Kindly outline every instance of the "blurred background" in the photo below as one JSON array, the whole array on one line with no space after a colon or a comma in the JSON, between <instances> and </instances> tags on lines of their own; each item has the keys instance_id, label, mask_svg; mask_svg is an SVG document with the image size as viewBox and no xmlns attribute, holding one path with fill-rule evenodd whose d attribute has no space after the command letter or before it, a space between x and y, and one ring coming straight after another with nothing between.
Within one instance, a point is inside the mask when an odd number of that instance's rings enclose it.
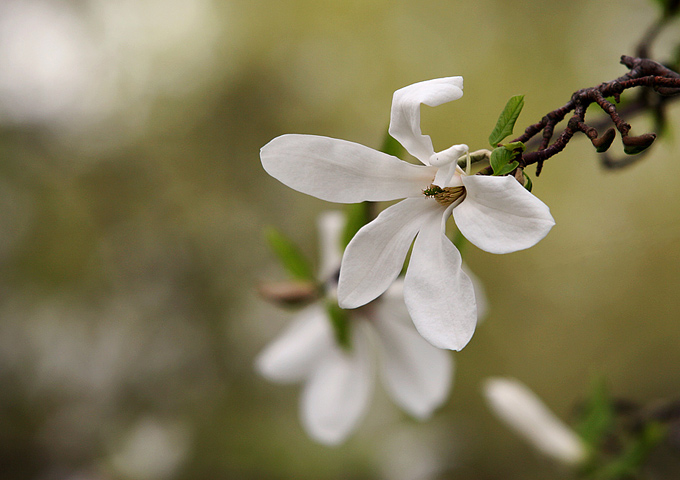
<instances>
[{"instance_id":1,"label":"blurred background","mask_svg":"<svg viewBox=\"0 0 680 480\"><path fill-rule=\"evenodd\" d=\"M455 355L457 370L452 396L430 422L420 424L402 414L379 389L366 421L344 445L333 449L317 445L304 434L298 420L298 387L270 384L253 372L253 358L288 322L293 314L266 304L255 295L258 282L286 278L263 241L262 228L274 224L316 258L316 215L334 206L288 189L263 172L258 149L280 133L314 133L379 147L387 127L392 91L416 81L463 74L466 95L457 102L423 112L423 131L430 134L438 151L458 142L481 149L510 95L526 94L517 132L566 102L574 91L623 75L619 57L629 53L659 12L650 0L569 1L435 0L322 2L302 0L2 0L0 16L0 479L125 479L564 479L568 474L530 448L490 414L480 392L484 378L504 374L526 382L564 420L572 419L575 405L587 395L593 378L606 377L613 394L642 404L680 394L680 295L680 164L677 160L680 104L670 108L671 129L644 160L622 171L603 171L592 146L581 136L547 164L532 191L550 206L557 225L543 242L527 251L497 257L469 246L465 261L485 284L491 311L467 348ZM679 41L677 24L660 37L653 55L663 61ZM650 122L631 118L635 133L644 133Z\"/></svg>"}]
</instances>

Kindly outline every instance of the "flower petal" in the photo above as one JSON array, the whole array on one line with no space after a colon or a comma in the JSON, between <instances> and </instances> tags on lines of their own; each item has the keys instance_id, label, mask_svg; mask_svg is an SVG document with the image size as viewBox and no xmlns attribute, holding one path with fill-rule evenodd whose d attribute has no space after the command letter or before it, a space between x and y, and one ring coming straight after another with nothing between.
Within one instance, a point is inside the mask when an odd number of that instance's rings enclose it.
<instances>
[{"instance_id":1,"label":"flower petal","mask_svg":"<svg viewBox=\"0 0 680 480\"><path fill-rule=\"evenodd\" d=\"M408 152L426 165L429 165L430 157L435 153L430 136L421 134L420 117L421 103L433 107L461 98L463 94L463 78L459 76L424 81L404 87L396 91L393 96L389 133L405 147Z\"/></svg>"},{"instance_id":2,"label":"flower petal","mask_svg":"<svg viewBox=\"0 0 680 480\"><path fill-rule=\"evenodd\" d=\"M460 254L444 233L444 223L450 212L452 207L448 207L442 219L441 212L430 212L416 239L405 278L404 299L413 321L420 334L434 346L445 349L460 350L468 343L474 332L477 318L474 289L471 281L461 269L462 261Z\"/></svg>"},{"instance_id":3,"label":"flower petal","mask_svg":"<svg viewBox=\"0 0 680 480\"><path fill-rule=\"evenodd\" d=\"M335 346L327 350L326 356L314 371L305 387L301 401L302 423L308 434L317 441L330 445L338 444L344 440L358 424L366 410L373 391L374 367L370 354L366 332L360 330L362 325L354 323L352 349L349 353Z\"/></svg>"},{"instance_id":4,"label":"flower petal","mask_svg":"<svg viewBox=\"0 0 680 480\"><path fill-rule=\"evenodd\" d=\"M453 361L450 353L433 346L420 336L412 324L406 324L385 314L380 302L378 314L371 320L378 333L379 343L382 348L381 365L382 378L386 389L397 404L416 418L425 419L431 415L434 409L440 406L446 399L450 390L453 370ZM402 303L403 314L408 318L408 312Z\"/></svg>"},{"instance_id":5,"label":"flower petal","mask_svg":"<svg viewBox=\"0 0 680 480\"><path fill-rule=\"evenodd\" d=\"M491 253L508 253L528 248L534 245L546 236L555 223L548 206L529 192L511 176L494 177L490 176L473 175L461 177L466 189L466 196L463 202L452 211L457 227L468 240L481 249Z\"/></svg>"},{"instance_id":6,"label":"flower petal","mask_svg":"<svg viewBox=\"0 0 680 480\"><path fill-rule=\"evenodd\" d=\"M441 207L436 202L421 195L419 198L409 198L389 207L379 214L377 218L360 229L346 248L341 265L338 292L339 305L343 308L356 308L373 300L383 293L398 276L403 266L404 261L413 240L429 210L441 211Z\"/></svg>"},{"instance_id":7,"label":"flower petal","mask_svg":"<svg viewBox=\"0 0 680 480\"><path fill-rule=\"evenodd\" d=\"M567 464L575 465L582 462L586 459L587 452L582 440L568 427L555 416L536 395L518 381L512 379L492 378L485 381L484 392L487 400L491 408L497 416L533 445L544 453Z\"/></svg>"},{"instance_id":8,"label":"flower petal","mask_svg":"<svg viewBox=\"0 0 680 480\"><path fill-rule=\"evenodd\" d=\"M283 383L299 381L307 377L330 346L334 345L334 340L330 322L322 305L316 303L304 309L287 329L261 352L256 359L255 364L257 370L261 375L270 380Z\"/></svg>"},{"instance_id":9,"label":"flower petal","mask_svg":"<svg viewBox=\"0 0 680 480\"><path fill-rule=\"evenodd\" d=\"M363 201L382 201L393 200L422 194L422 189L431 183L436 173L436 168L410 164L397 158L356 143L326 137L307 135L283 135L272 140L261 149L261 159L264 169L272 176L291 188L327 201L343 203L355 203Z\"/></svg>"}]
</instances>

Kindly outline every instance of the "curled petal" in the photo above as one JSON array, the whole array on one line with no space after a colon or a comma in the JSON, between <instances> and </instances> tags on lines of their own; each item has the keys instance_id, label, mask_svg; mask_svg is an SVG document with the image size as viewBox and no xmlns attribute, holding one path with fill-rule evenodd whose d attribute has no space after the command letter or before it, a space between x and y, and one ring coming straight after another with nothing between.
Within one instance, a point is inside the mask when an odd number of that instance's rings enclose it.
<instances>
[{"instance_id":1,"label":"curled petal","mask_svg":"<svg viewBox=\"0 0 680 480\"><path fill-rule=\"evenodd\" d=\"M436 202L421 195L419 198L408 198L386 209L374 220L360 229L346 248L342 261L338 289L339 305L343 308L356 308L373 300L383 293L398 276L414 237L420 228L427 213L433 209L442 211Z\"/></svg>"},{"instance_id":2,"label":"curled petal","mask_svg":"<svg viewBox=\"0 0 680 480\"><path fill-rule=\"evenodd\" d=\"M264 169L272 176L291 188L327 201L342 203L357 203L363 201L385 201L420 195L423 188L431 183L436 173L436 168L410 164L397 158L356 143L320 136L290 134L275 138L261 149L261 159Z\"/></svg>"},{"instance_id":3,"label":"curled petal","mask_svg":"<svg viewBox=\"0 0 680 480\"><path fill-rule=\"evenodd\" d=\"M538 397L521 383L513 379L493 378L485 381L484 392L487 400L494 413L528 441L544 453L567 464L578 464L585 460L587 453L585 446L579 437L553 414Z\"/></svg>"},{"instance_id":4,"label":"curled petal","mask_svg":"<svg viewBox=\"0 0 680 480\"><path fill-rule=\"evenodd\" d=\"M450 212L452 207L448 207L444 213L443 219L441 210L429 213L415 241L405 280L404 297L408 310L419 333L434 346L445 349L460 350L468 343L474 333L477 317L474 289L471 281L461 268L462 260L459 252L444 233L444 223Z\"/></svg>"},{"instance_id":5,"label":"curled petal","mask_svg":"<svg viewBox=\"0 0 680 480\"><path fill-rule=\"evenodd\" d=\"M421 134L420 119L421 103L433 107L461 98L463 94L463 77L456 76L419 82L402 88L396 91L393 96L389 133L405 147L408 152L426 165L429 165L430 157L435 153L430 136Z\"/></svg>"},{"instance_id":6,"label":"curled petal","mask_svg":"<svg viewBox=\"0 0 680 480\"><path fill-rule=\"evenodd\" d=\"M508 253L528 248L534 245L546 236L555 223L548 206L529 192L511 176L488 176L475 175L461 177L467 193L465 200L452 211L457 226L463 235L472 243L483 250L492 253Z\"/></svg>"},{"instance_id":7,"label":"curled petal","mask_svg":"<svg viewBox=\"0 0 680 480\"><path fill-rule=\"evenodd\" d=\"M256 371L269 380L283 383L300 381L307 377L323 355L334 343L333 333L324 309L322 305L315 304L304 309L285 331L262 351L255 360Z\"/></svg>"},{"instance_id":8,"label":"curled petal","mask_svg":"<svg viewBox=\"0 0 680 480\"><path fill-rule=\"evenodd\" d=\"M446 399L450 390L453 370L453 361L449 352L434 347L419 335L412 324L407 324L384 315L382 304L378 304L379 312L372 320L377 332L382 352L381 374L386 389L397 404L416 418L425 419L431 415L434 409L440 406Z\"/></svg>"},{"instance_id":9,"label":"curled petal","mask_svg":"<svg viewBox=\"0 0 680 480\"><path fill-rule=\"evenodd\" d=\"M374 373L374 369L365 332L358 332L359 328L353 328L352 351L346 352L335 346L327 350L327 354L319 364L306 384L301 401L301 413L303 426L311 437L324 444L333 445L341 443L358 424L366 410L372 393Z\"/></svg>"}]
</instances>

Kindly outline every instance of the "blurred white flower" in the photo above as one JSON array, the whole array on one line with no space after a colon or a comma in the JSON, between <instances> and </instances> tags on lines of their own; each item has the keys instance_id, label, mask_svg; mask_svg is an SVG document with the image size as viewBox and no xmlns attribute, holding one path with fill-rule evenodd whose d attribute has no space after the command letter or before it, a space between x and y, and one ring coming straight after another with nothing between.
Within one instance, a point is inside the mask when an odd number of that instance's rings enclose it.
<instances>
[{"instance_id":1,"label":"blurred white flower","mask_svg":"<svg viewBox=\"0 0 680 480\"><path fill-rule=\"evenodd\" d=\"M436 347L461 350L472 337L477 321L476 305L473 284L461 268L461 255L444 233L446 220L452 214L461 233L476 246L491 253L507 253L531 247L544 237L554 224L549 208L511 177L467 176L457 165L458 159L469 151L466 144L455 145L441 152L435 152L430 137L420 132L420 105L437 106L463 97L463 77L448 77L413 84L394 92L389 133L425 165L413 165L392 156L352 142L310 135L285 135L276 138L262 148L261 159L264 169L272 176L293 189L329 201L344 203L405 199L383 211L375 220L363 227L349 244L343 257L338 290L339 305L344 308L357 308L379 297L399 275L406 256L413 242L412 253L404 284L404 298L411 317L420 334Z\"/></svg>"},{"instance_id":2,"label":"blurred white flower","mask_svg":"<svg viewBox=\"0 0 680 480\"><path fill-rule=\"evenodd\" d=\"M133 478L141 480L160 480L172 478L189 453L190 437L188 429L183 425L177 422L169 423L150 418L146 418L137 422L123 438L120 447L110 460L115 470L128 478Z\"/></svg>"},{"instance_id":3,"label":"blurred white flower","mask_svg":"<svg viewBox=\"0 0 680 480\"><path fill-rule=\"evenodd\" d=\"M587 459L587 450L583 442L577 434L557 418L536 395L525 386L514 379L502 378L493 378L485 380L484 391L488 403L494 413L536 448L545 454L569 465L578 465Z\"/></svg>"},{"instance_id":4,"label":"blurred white flower","mask_svg":"<svg viewBox=\"0 0 680 480\"><path fill-rule=\"evenodd\" d=\"M303 309L290 326L256 358L256 369L273 382L305 382L301 403L302 424L310 436L321 443L332 445L342 442L355 429L368 407L372 393L376 367L375 349L381 358L378 368L388 394L404 410L418 419L426 419L444 402L450 389L453 372L453 362L450 354L427 343L414 329L402 300L398 282L377 300L366 306L349 312L350 348L343 348L337 342L324 301L335 301L332 286L327 293L327 298ZM339 235L343 228L344 218L339 212L332 212L323 216L320 223L322 260L321 278L335 277L340 259Z\"/></svg>"}]
</instances>

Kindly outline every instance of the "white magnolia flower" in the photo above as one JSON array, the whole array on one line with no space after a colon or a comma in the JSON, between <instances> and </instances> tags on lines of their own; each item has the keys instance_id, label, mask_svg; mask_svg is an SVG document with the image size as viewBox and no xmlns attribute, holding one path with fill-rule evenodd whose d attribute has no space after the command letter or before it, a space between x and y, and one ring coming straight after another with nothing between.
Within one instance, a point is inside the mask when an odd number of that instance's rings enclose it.
<instances>
[{"instance_id":1,"label":"white magnolia flower","mask_svg":"<svg viewBox=\"0 0 680 480\"><path fill-rule=\"evenodd\" d=\"M426 342L414 329L404 305L401 293L396 284L377 300L366 306L349 312L350 349L343 348L337 342L324 302L335 299L332 286L327 298L303 309L284 333L266 347L256 359L256 368L266 378L279 382L305 382L301 402L301 415L304 428L311 437L324 444L339 444L356 428L367 408L372 394L375 374L377 368L389 395L401 408L418 419L426 419L446 398L450 389L453 372L453 362L449 353L438 349ZM321 278L335 277L340 263L339 235L344 219L338 211L322 217L321 225L322 253ZM380 362L376 367L374 347L379 352Z\"/></svg>"},{"instance_id":2,"label":"white magnolia flower","mask_svg":"<svg viewBox=\"0 0 680 480\"><path fill-rule=\"evenodd\" d=\"M484 391L487 401L494 413L535 447L543 453L569 465L577 465L585 461L587 456L587 449L579 436L555 416L538 397L525 386L516 380L503 378L493 378L486 380L484 386Z\"/></svg>"},{"instance_id":3,"label":"white magnolia flower","mask_svg":"<svg viewBox=\"0 0 680 480\"><path fill-rule=\"evenodd\" d=\"M436 347L461 350L473 335L477 318L473 285L461 268L461 256L445 234L445 222L452 213L459 229L470 242L491 253L507 253L531 247L543 238L554 224L549 208L511 177L467 176L457 165L457 160L468 151L467 145L455 145L438 153L434 151L431 139L420 131L420 104L435 106L460 98L463 93L463 77L449 77L417 83L396 91L393 99L389 133L425 165L415 165L356 143L324 137L305 135L286 135L275 138L261 149L262 164L268 173L290 187L324 200L345 203L406 199L388 208L358 232L347 248L342 263L338 292L340 307L355 308L366 304L383 293L398 276L413 240L417 234L405 280L404 298L412 319L421 335Z\"/></svg>"}]
</instances>

